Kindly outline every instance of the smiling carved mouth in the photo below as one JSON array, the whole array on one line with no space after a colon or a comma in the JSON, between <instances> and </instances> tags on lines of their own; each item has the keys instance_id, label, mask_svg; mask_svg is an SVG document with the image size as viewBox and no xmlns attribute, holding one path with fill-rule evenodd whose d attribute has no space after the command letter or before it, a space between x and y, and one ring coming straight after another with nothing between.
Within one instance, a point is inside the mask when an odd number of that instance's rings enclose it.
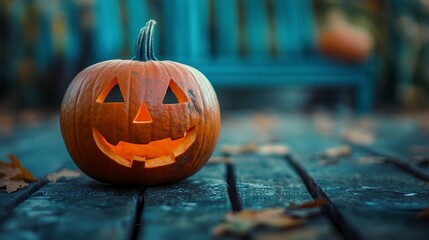
<instances>
[{"instance_id":1,"label":"smiling carved mouth","mask_svg":"<svg viewBox=\"0 0 429 240\"><path fill-rule=\"evenodd\" d=\"M93 136L97 145L102 152L120 164L127 167L131 167L134 160L135 161L144 162L144 168L151 168L174 164L176 157L184 153L192 144L196 138L195 126L187 130L182 138L174 140L167 138L150 142L147 144L138 144L121 141L114 145L108 142L97 129L93 128Z\"/></svg>"}]
</instances>

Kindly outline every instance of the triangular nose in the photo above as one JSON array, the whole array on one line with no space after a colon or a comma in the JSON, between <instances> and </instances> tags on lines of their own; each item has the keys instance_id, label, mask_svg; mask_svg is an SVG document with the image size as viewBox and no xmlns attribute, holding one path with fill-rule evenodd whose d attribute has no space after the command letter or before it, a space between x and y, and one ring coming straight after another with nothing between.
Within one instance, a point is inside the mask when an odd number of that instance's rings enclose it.
<instances>
[{"instance_id":1,"label":"triangular nose","mask_svg":"<svg viewBox=\"0 0 429 240\"><path fill-rule=\"evenodd\" d=\"M145 103L142 103L138 112L135 118L134 119L133 123L151 123L152 121L152 119Z\"/></svg>"}]
</instances>

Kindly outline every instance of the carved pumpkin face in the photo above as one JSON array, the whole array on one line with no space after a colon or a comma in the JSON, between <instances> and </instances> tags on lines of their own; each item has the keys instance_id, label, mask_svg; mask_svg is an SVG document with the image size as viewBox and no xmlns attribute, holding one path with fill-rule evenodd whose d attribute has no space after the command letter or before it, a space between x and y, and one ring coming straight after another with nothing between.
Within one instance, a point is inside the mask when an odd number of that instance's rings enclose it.
<instances>
[{"instance_id":1,"label":"carved pumpkin face","mask_svg":"<svg viewBox=\"0 0 429 240\"><path fill-rule=\"evenodd\" d=\"M170 61L155 61L111 60L96 64L84 70L75 77L65 95L61 110L61 127L65 143L74 161L87 175L103 182L149 185L171 182L190 176L203 166L210 156L214 148L220 128L220 119L219 108L215 92L206 78L197 70L185 65Z\"/></svg>"}]
</instances>

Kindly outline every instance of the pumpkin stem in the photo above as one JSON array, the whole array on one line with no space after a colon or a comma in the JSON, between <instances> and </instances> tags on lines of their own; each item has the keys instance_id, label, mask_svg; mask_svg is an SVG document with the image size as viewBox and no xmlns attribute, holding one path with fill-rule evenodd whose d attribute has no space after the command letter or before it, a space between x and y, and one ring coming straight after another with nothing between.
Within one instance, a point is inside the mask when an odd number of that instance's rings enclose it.
<instances>
[{"instance_id":1,"label":"pumpkin stem","mask_svg":"<svg viewBox=\"0 0 429 240\"><path fill-rule=\"evenodd\" d=\"M156 21L152 19L151 18L142 29L141 27L138 37L135 48L135 56L132 60L145 61L152 60L156 61L157 59L154 54L153 49L154 27L156 23Z\"/></svg>"}]
</instances>

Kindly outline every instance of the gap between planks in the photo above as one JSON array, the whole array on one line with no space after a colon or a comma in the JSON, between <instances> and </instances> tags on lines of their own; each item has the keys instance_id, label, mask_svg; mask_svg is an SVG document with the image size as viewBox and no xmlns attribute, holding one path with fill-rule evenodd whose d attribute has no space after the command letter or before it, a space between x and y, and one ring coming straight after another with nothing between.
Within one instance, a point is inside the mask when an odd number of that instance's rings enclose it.
<instances>
[{"instance_id":1,"label":"gap between planks","mask_svg":"<svg viewBox=\"0 0 429 240\"><path fill-rule=\"evenodd\" d=\"M235 171L234 164L231 162L226 164L227 169L226 174L227 190L233 213L234 212L238 212L242 210L242 205L240 196L237 188L237 184ZM230 158L229 154L224 153L223 156L225 158Z\"/></svg>"},{"instance_id":2,"label":"gap between planks","mask_svg":"<svg viewBox=\"0 0 429 240\"><path fill-rule=\"evenodd\" d=\"M325 198L328 202L328 204L320 207L325 215L331 222L333 225L345 239L355 240L362 239L358 232L349 224L335 205L328 196L323 190L302 166L290 155L285 155L284 157L286 161L299 176L303 182L313 199L321 198Z\"/></svg>"},{"instance_id":3,"label":"gap between planks","mask_svg":"<svg viewBox=\"0 0 429 240\"><path fill-rule=\"evenodd\" d=\"M139 239L139 236L143 233L144 229L143 215L145 199L145 193L147 189L148 188L143 188L139 189L139 195L136 204L136 209L133 223L129 240L135 240Z\"/></svg>"},{"instance_id":4,"label":"gap between planks","mask_svg":"<svg viewBox=\"0 0 429 240\"><path fill-rule=\"evenodd\" d=\"M380 152L376 150L374 150L368 147L352 143L347 141L346 143L352 146L353 147L358 148L373 155L377 157L381 157L382 158L384 163L387 163L392 165L403 171L408 174L416 178L426 182L429 182L429 175L424 172L420 169L411 164L402 161L394 157Z\"/></svg>"}]
</instances>

